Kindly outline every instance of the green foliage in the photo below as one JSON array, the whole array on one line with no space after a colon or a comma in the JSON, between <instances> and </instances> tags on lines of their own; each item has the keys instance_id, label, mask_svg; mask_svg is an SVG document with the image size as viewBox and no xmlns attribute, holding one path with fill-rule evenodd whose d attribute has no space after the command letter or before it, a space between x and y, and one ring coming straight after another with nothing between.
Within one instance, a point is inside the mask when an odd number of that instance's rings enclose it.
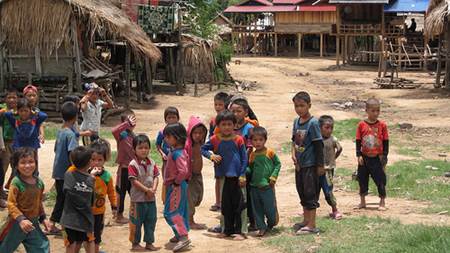
<instances>
[{"instance_id":1,"label":"green foliage","mask_svg":"<svg viewBox=\"0 0 450 253\"><path fill-rule=\"evenodd\" d=\"M367 217L347 217L340 221L336 221L328 218L318 218L318 225L321 230L320 237L312 236L296 236L291 234L283 233L265 240L265 244L278 248L287 253L300 252L338 253L351 252L365 253L378 252L386 253L403 252L446 252L450 245L450 227L438 226L433 227L424 225L405 225L396 220L386 219L378 217ZM294 222L298 222L297 218Z\"/></svg>"},{"instance_id":2,"label":"green foliage","mask_svg":"<svg viewBox=\"0 0 450 253\"><path fill-rule=\"evenodd\" d=\"M61 125L54 124L52 123L48 123L50 124L45 124L45 128L44 126L45 132L45 139L48 140L55 140L57 135L58 130L61 129ZM106 139L114 139L110 129L108 128L102 128L100 131L100 137Z\"/></svg>"},{"instance_id":3,"label":"green foliage","mask_svg":"<svg viewBox=\"0 0 450 253\"><path fill-rule=\"evenodd\" d=\"M213 53L215 60L216 65L215 68L215 77L217 81L223 81L229 78L226 67L227 65L231 60L231 58L233 54L233 47L230 43L226 42L222 42L216 49L214 49Z\"/></svg>"}]
</instances>

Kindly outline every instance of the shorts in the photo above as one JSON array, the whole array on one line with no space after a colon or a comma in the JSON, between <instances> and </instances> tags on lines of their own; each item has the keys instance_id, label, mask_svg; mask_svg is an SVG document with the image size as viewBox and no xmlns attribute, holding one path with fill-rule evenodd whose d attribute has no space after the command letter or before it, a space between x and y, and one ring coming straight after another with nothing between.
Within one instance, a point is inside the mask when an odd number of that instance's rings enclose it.
<instances>
[{"instance_id":1,"label":"shorts","mask_svg":"<svg viewBox=\"0 0 450 253\"><path fill-rule=\"evenodd\" d=\"M307 210L313 210L319 208L319 198L320 190L319 177L317 171L317 167L313 166L314 167L307 167L301 168L299 172L296 170L295 174L295 178L297 191L301 201L301 205Z\"/></svg>"},{"instance_id":2,"label":"shorts","mask_svg":"<svg viewBox=\"0 0 450 253\"><path fill-rule=\"evenodd\" d=\"M94 215L94 230L95 244L99 244L102 242L102 238L101 237L103 232L104 226L104 214L100 214L98 215Z\"/></svg>"},{"instance_id":3,"label":"shorts","mask_svg":"<svg viewBox=\"0 0 450 253\"><path fill-rule=\"evenodd\" d=\"M90 232L88 232L88 233L66 228L64 230L64 243L66 247L74 243L90 242L94 241L94 234Z\"/></svg>"}]
</instances>

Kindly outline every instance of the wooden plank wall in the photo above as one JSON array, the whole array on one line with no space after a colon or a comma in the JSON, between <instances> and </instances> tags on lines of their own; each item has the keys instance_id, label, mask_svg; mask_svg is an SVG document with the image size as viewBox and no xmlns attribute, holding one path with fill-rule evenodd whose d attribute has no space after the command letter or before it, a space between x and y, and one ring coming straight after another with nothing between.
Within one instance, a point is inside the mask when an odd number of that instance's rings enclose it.
<instances>
[{"instance_id":1,"label":"wooden plank wall","mask_svg":"<svg viewBox=\"0 0 450 253\"><path fill-rule=\"evenodd\" d=\"M383 5L381 4L352 4L346 5L341 6L342 19L343 23L353 23L364 24L377 23L381 23L381 16Z\"/></svg>"},{"instance_id":2,"label":"wooden plank wall","mask_svg":"<svg viewBox=\"0 0 450 253\"><path fill-rule=\"evenodd\" d=\"M276 13L275 18L275 25L282 24L336 24L336 12L288 12L284 13Z\"/></svg>"}]
</instances>

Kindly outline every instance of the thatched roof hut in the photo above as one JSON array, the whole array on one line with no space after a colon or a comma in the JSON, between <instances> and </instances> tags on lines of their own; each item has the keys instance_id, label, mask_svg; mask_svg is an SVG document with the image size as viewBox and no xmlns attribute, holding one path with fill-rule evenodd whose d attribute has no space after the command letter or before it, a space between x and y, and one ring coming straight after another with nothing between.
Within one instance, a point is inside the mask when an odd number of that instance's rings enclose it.
<instances>
[{"instance_id":1,"label":"thatched roof hut","mask_svg":"<svg viewBox=\"0 0 450 253\"><path fill-rule=\"evenodd\" d=\"M29 0L25 1L17 0L0 0L0 44L14 50L31 50L40 49L41 53L48 56L56 53L58 49L62 46L69 48L70 42L70 34L72 22L75 21L77 26L84 26L84 31L89 33L91 40L93 40L95 34L126 40L133 50L146 56L153 60L160 59L160 52L138 25L134 23L114 4L113 0Z\"/></svg>"},{"instance_id":2,"label":"thatched roof hut","mask_svg":"<svg viewBox=\"0 0 450 253\"><path fill-rule=\"evenodd\" d=\"M182 39L181 45L182 44L184 59L184 76L183 78L185 82L190 82L209 83L214 82L214 72L215 62L213 52L214 48L218 45L215 42L208 40L189 34L183 34L181 39Z\"/></svg>"},{"instance_id":3,"label":"thatched roof hut","mask_svg":"<svg viewBox=\"0 0 450 253\"><path fill-rule=\"evenodd\" d=\"M443 33L444 25L446 19L450 14L448 6L450 0L430 0L427 12L425 23L425 27L424 32L426 36L438 35Z\"/></svg>"}]
</instances>

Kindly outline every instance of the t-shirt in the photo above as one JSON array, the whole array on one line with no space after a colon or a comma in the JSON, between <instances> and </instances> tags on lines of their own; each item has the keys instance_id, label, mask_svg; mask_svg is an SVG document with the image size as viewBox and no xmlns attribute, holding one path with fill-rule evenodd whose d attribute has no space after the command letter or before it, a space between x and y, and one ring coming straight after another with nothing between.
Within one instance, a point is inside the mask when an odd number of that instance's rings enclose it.
<instances>
[{"instance_id":1,"label":"t-shirt","mask_svg":"<svg viewBox=\"0 0 450 253\"><path fill-rule=\"evenodd\" d=\"M328 137L330 138L324 138L323 142L324 144L324 163L325 169L335 169L336 167L336 152L337 150L341 150L342 148L338 141L336 137L332 136Z\"/></svg>"},{"instance_id":2,"label":"t-shirt","mask_svg":"<svg viewBox=\"0 0 450 253\"><path fill-rule=\"evenodd\" d=\"M63 190L65 195L64 207L60 223L62 226L78 231L88 233L93 231L94 222L94 218L92 210L92 206L94 193L94 182L95 180L91 175L83 173L72 167L65 173Z\"/></svg>"},{"instance_id":3,"label":"t-shirt","mask_svg":"<svg viewBox=\"0 0 450 253\"><path fill-rule=\"evenodd\" d=\"M235 129L235 133L238 135L243 137L245 141L247 147L251 147L252 145L251 146L250 136L252 131L254 127L252 124L248 123L245 123L241 128Z\"/></svg>"},{"instance_id":4,"label":"t-shirt","mask_svg":"<svg viewBox=\"0 0 450 253\"><path fill-rule=\"evenodd\" d=\"M78 139L76 136L75 130L70 128L65 128L58 130L54 149L55 157L53 167L53 171L52 178L59 180L63 180L65 173L71 164L69 155L71 151L78 147Z\"/></svg>"},{"instance_id":5,"label":"t-shirt","mask_svg":"<svg viewBox=\"0 0 450 253\"><path fill-rule=\"evenodd\" d=\"M300 123L300 119L298 116L294 121L292 136L292 140L295 145L296 152L296 156L298 164L301 168L316 166L316 156L314 148L313 142L322 140L322 138L319 123L316 118L312 117L306 122Z\"/></svg>"},{"instance_id":6,"label":"t-shirt","mask_svg":"<svg viewBox=\"0 0 450 253\"><path fill-rule=\"evenodd\" d=\"M13 219L19 222L25 219L31 220L37 218L45 219L45 212L43 206L43 200L44 184L42 180L36 177L36 184L32 185L25 182L17 175L12 181L10 187L8 197L8 208L9 216Z\"/></svg>"},{"instance_id":7,"label":"t-shirt","mask_svg":"<svg viewBox=\"0 0 450 253\"><path fill-rule=\"evenodd\" d=\"M269 149L265 149L265 150L257 152L257 151L250 153L249 164L247 171L247 174L249 174L251 179L250 184L252 186L261 188L268 186L271 180L276 181L278 177L281 166L281 163L278 157L273 150Z\"/></svg>"},{"instance_id":8,"label":"t-shirt","mask_svg":"<svg viewBox=\"0 0 450 253\"><path fill-rule=\"evenodd\" d=\"M3 137L4 141L13 141L14 137L14 133L15 131L13 127L11 125L9 121L5 118L4 114L3 113L0 117L0 123L3 129Z\"/></svg>"},{"instance_id":9,"label":"t-shirt","mask_svg":"<svg viewBox=\"0 0 450 253\"><path fill-rule=\"evenodd\" d=\"M82 111L82 115L83 121L81 125L81 130L84 131L90 130L92 131L99 132L101 124L102 110L105 103L105 102L100 99L98 99L95 104L92 104L89 100L87 103L87 107L85 111Z\"/></svg>"},{"instance_id":10,"label":"t-shirt","mask_svg":"<svg viewBox=\"0 0 450 253\"><path fill-rule=\"evenodd\" d=\"M111 174L108 171L104 170L101 174L95 176L95 183L94 200L93 209L93 214L96 215L104 214L106 210L106 196L108 196L112 209L115 210L116 208L116 196L113 179Z\"/></svg>"},{"instance_id":11,"label":"t-shirt","mask_svg":"<svg viewBox=\"0 0 450 253\"><path fill-rule=\"evenodd\" d=\"M35 149L40 148L39 134L39 130L41 125L47 118L47 113L41 112L33 113L30 120L24 121L17 119L13 112L9 111L4 114L6 118L9 122L15 129L15 133L13 145L13 150L22 147L29 147Z\"/></svg>"},{"instance_id":12,"label":"t-shirt","mask_svg":"<svg viewBox=\"0 0 450 253\"><path fill-rule=\"evenodd\" d=\"M164 185L170 185L174 183L180 184L184 181L189 179L191 176L189 168L189 162L190 164L189 157L185 149L181 148L182 149L175 149L170 152L167 159L167 163L164 172Z\"/></svg>"},{"instance_id":13,"label":"t-shirt","mask_svg":"<svg viewBox=\"0 0 450 253\"><path fill-rule=\"evenodd\" d=\"M130 163L128 170L129 177L130 181L137 180L145 186L149 188L153 187L154 179L159 176L159 171L154 161L150 159L146 158L145 160L139 161L137 159L133 159ZM150 202L155 201L155 196L149 198L145 193L133 186L132 183L130 193L130 198L132 202Z\"/></svg>"},{"instance_id":14,"label":"t-shirt","mask_svg":"<svg viewBox=\"0 0 450 253\"><path fill-rule=\"evenodd\" d=\"M161 148L163 152L166 156L170 153L170 146L165 142L164 137L163 130L159 131L156 140L156 146L161 147Z\"/></svg>"},{"instance_id":15,"label":"t-shirt","mask_svg":"<svg viewBox=\"0 0 450 253\"><path fill-rule=\"evenodd\" d=\"M388 129L386 123L382 121L377 121L372 124L365 121L361 121L358 125L356 133L356 140L361 142L361 150L362 154L366 155L371 157L383 154L383 141L388 140L389 138L388 133Z\"/></svg>"}]
</instances>

